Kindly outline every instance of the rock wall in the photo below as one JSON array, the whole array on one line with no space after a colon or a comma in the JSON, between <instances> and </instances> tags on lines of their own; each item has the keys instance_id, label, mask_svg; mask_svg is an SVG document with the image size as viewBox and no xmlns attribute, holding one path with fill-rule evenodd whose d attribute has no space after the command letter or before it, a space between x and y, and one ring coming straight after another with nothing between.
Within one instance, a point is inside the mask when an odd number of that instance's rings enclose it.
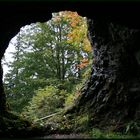
<instances>
[{"instance_id":1,"label":"rock wall","mask_svg":"<svg viewBox=\"0 0 140 140\"><path fill-rule=\"evenodd\" d=\"M102 22L97 23L90 20L89 25L90 38L92 43L93 49L93 63L91 75L90 77L81 90L81 95L77 101L76 106L77 111L83 112L87 112L90 116L90 122L93 126L97 126L101 128L107 128L115 130L124 131L127 123L131 121L138 122L140 121L140 101L140 66L137 58L135 54L139 49L140 43L138 39L140 36L140 31L138 30L131 29L110 23L102 27Z\"/></svg>"},{"instance_id":2,"label":"rock wall","mask_svg":"<svg viewBox=\"0 0 140 140\"><path fill-rule=\"evenodd\" d=\"M4 90L2 84L2 78L3 72L2 74L3 71L1 65L0 66L0 85L1 83L0 90L0 115L3 114L4 111L6 111L6 98L4 92Z\"/></svg>"}]
</instances>

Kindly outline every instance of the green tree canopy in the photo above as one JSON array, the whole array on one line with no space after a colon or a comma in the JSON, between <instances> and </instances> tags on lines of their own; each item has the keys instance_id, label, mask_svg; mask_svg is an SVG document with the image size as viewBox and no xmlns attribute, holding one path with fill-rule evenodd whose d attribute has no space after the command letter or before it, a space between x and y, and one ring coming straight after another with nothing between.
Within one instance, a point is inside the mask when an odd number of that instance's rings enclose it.
<instances>
[{"instance_id":1,"label":"green tree canopy","mask_svg":"<svg viewBox=\"0 0 140 140\"><path fill-rule=\"evenodd\" d=\"M54 86L61 90L65 90L69 93L72 92L74 85L78 83L84 72L89 63L89 60L91 56L91 47L87 37L87 24L86 18L79 16L76 12L64 11L65 12L53 13L52 15L52 19L44 23L40 23L32 24L21 29L21 30L16 37L16 41L15 46L16 51L12 53L14 61L10 62L8 65L10 68L9 72L5 75L4 81L6 86L5 87L6 92L9 103L13 106L11 107L20 113L23 109L36 93L35 91L41 89L45 88L47 86Z\"/></svg>"}]
</instances>

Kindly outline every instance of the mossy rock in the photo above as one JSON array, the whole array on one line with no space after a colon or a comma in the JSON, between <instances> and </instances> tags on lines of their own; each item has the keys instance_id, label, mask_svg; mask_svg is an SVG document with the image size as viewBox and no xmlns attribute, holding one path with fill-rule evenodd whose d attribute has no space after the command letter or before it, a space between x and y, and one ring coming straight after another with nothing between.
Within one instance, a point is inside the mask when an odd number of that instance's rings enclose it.
<instances>
[{"instance_id":1,"label":"mossy rock","mask_svg":"<svg viewBox=\"0 0 140 140\"><path fill-rule=\"evenodd\" d=\"M6 113L2 115L4 116L0 116L0 136L3 137L18 137L29 136L31 131L35 128L33 128L31 127L31 123L26 120L25 120L10 112L6 112Z\"/></svg>"}]
</instances>

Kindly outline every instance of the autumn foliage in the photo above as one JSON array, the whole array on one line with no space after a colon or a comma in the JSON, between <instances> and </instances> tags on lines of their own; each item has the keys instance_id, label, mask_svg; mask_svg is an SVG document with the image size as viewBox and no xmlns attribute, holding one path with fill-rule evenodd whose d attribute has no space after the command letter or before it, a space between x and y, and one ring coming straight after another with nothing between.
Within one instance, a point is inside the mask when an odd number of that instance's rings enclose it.
<instances>
[{"instance_id":1,"label":"autumn foliage","mask_svg":"<svg viewBox=\"0 0 140 140\"><path fill-rule=\"evenodd\" d=\"M85 67L89 64L89 59L87 58L83 58L80 62L80 64L78 64L77 63L76 68L81 68L81 69Z\"/></svg>"},{"instance_id":2,"label":"autumn foliage","mask_svg":"<svg viewBox=\"0 0 140 140\"><path fill-rule=\"evenodd\" d=\"M59 14L53 19L57 22L61 20L63 18L64 21L68 21L69 25L70 23L71 29L71 30L67 35L68 38L67 43L71 43L73 47L76 47L76 49L83 50L84 52L91 53L92 50L91 45L87 36L88 31L87 30L87 20L84 16L84 18L80 16L79 16L77 12L67 11L61 11L63 12L59 12ZM82 57L80 60L80 63L75 65L76 69L81 69L85 67L89 64L89 60L88 56L87 58Z\"/></svg>"}]
</instances>

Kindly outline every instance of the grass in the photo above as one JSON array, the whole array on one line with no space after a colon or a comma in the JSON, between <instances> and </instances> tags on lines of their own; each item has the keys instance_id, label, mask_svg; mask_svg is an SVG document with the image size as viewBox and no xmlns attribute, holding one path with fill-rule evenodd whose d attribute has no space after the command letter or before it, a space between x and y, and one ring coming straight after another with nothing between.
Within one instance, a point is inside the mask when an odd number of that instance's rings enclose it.
<instances>
[{"instance_id":1,"label":"grass","mask_svg":"<svg viewBox=\"0 0 140 140\"><path fill-rule=\"evenodd\" d=\"M134 136L136 135L127 134L125 135L121 133L109 132L102 131L99 129L95 128L94 127L90 133L90 137L93 138L101 139L99 138L103 139L101 138L110 139L140 139L140 135Z\"/></svg>"}]
</instances>

